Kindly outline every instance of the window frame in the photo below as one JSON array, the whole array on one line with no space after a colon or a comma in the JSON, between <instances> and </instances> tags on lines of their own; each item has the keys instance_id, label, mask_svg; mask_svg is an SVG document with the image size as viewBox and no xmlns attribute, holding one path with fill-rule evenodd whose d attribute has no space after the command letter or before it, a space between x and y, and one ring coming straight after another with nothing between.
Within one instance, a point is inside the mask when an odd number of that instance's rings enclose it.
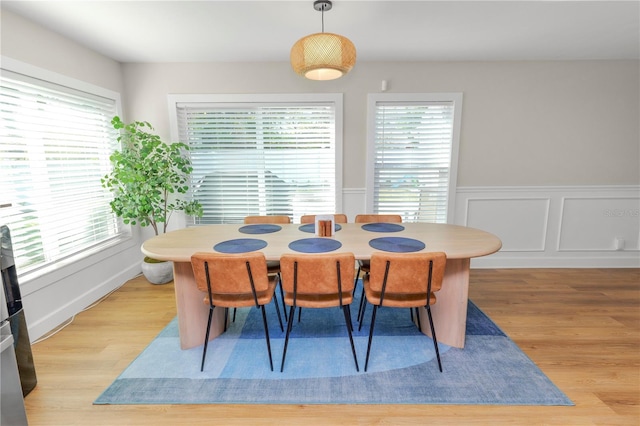
<instances>
[{"instance_id":1,"label":"window frame","mask_svg":"<svg viewBox=\"0 0 640 426\"><path fill-rule=\"evenodd\" d=\"M342 211L343 205L342 195L343 189L343 93L304 93L302 94L168 94L168 101L170 132L171 140L179 142L178 109L178 104L191 103L235 104L240 103L248 104L252 103L261 104L277 104L324 103L331 103L335 109L335 155L334 159L335 165L335 208L337 212ZM187 226L200 226L191 223L185 219Z\"/></svg>"},{"instance_id":2,"label":"window frame","mask_svg":"<svg viewBox=\"0 0 640 426\"><path fill-rule=\"evenodd\" d=\"M458 164L463 94L459 92L449 93L372 93L367 96L367 137L365 208L368 213L375 212L374 200L375 180L375 150L376 128L376 107L379 102L452 102L454 107L451 152L449 174L447 205L447 223L455 223L455 200L456 196Z\"/></svg>"},{"instance_id":3,"label":"window frame","mask_svg":"<svg viewBox=\"0 0 640 426\"><path fill-rule=\"evenodd\" d=\"M4 56L0 56L1 63L0 71L24 76L28 79L41 81L44 88L53 86L57 90L68 88L70 93L75 94L79 92L86 93L88 97L95 96L108 99L114 102L115 115L121 115L122 110L120 93L86 82ZM87 247L69 253L59 258L35 265L18 271L18 276L22 281L27 282L43 275L65 268L70 264L100 253L125 241L130 241L132 237L131 228L122 224L120 220L116 218L117 224L117 232L112 236ZM0 204L7 202L11 204L12 200L1 198ZM4 213L0 211L0 217L4 217Z\"/></svg>"}]
</instances>

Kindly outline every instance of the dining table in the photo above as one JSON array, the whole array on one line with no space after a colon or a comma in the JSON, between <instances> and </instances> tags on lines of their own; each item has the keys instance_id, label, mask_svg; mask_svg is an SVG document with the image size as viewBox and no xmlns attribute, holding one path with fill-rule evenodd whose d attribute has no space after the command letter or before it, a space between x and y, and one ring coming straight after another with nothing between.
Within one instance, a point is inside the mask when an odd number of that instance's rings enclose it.
<instances>
[{"instance_id":1,"label":"dining table","mask_svg":"<svg viewBox=\"0 0 640 426\"><path fill-rule=\"evenodd\" d=\"M502 243L498 237L486 231L460 225L436 223L350 223L335 224L330 236L317 236L314 223L306 224L222 224L193 226L165 233L151 238L143 243L141 249L144 254L155 259L173 262L175 295L181 348L186 349L202 345L208 320L209 306L203 302L205 294L197 288L191 264L191 256L197 252L241 253L255 251L263 252L267 261L278 261L284 253L310 254L332 252L352 252L357 260L368 260L375 251L401 252L444 252L448 257L442 286L437 295L437 303L431 307L437 338L440 343L463 349L465 341L470 267L471 259L492 254L500 250ZM210 339L214 338L223 332L225 309L214 310ZM430 335L430 329L427 323L421 328L425 334ZM420 315L422 321L428 315Z\"/></svg>"}]
</instances>

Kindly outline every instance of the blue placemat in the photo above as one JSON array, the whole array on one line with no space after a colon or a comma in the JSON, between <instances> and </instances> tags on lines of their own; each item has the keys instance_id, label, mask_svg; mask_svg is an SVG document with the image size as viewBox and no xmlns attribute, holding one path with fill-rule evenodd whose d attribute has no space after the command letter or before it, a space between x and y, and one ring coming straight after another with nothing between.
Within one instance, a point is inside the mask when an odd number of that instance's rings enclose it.
<instances>
[{"instance_id":1,"label":"blue placemat","mask_svg":"<svg viewBox=\"0 0 640 426\"><path fill-rule=\"evenodd\" d=\"M212 248L218 252L225 253L242 253L254 251L259 250L267 246L267 242L263 240L257 239L242 238L240 239L236 239L224 241L217 244Z\"/></svg>"},{"instance_id":2,"label":"blue placemat","mask_svg":"<svg viewBox=\"0 0 640 426\"><path fill-rule=\"evenodd\" d=\"M282 227L278 225L272 224L253 224L247 225L239 228L239 232L247 234L263 234L276 232L282 229Z\"/></svg>"},{"instance_id":3,"label":"blue placemat","mask_svg":"<svg viewBox=\"0 0 640 426\"><path fill-rule=\"evenodd\" d=\"M298 252L309 253L319 253L332 251L336 250L343 245L338 241L326 238L306 238L291 242L289 245L290 249Z\"/></svg>"},{"instance_id":4,"label":"blue placemat","mask_svg":"<svg viewBox=\"0 0 640 426\"><path fill-rule=\"evenodd\" d=\"M427 246L421 241L409 238L397 237L381 237L369 241L369 245L373 248L384 251L391 252L412 252L419 251L425 248Z\"/></svg>"},{"instance_id":5,"label":"blue placemat","mask_svg":"<svg viewBox=\"0 0 640 426\"><path fill-rule=\"evenodd\" d=\"M315 233L315 223L309 223L311 224L306 224L299 227L299 230L303 232L311 233ZM342 228L340 224L335 224L335 230L336 232L341 230Z\"/></svg>"},{"instance_id":6,"label":"blue placemat","mask_svg":"<svg viewBox=\"0 0 640 426\"><path fill-rule=\"evenodd\" d=\"M362 229L367 231L374 232L399 232L405 230L404 226L398 224L392 223L369 223L362 225Z\"/></svg>"}]
</instances>

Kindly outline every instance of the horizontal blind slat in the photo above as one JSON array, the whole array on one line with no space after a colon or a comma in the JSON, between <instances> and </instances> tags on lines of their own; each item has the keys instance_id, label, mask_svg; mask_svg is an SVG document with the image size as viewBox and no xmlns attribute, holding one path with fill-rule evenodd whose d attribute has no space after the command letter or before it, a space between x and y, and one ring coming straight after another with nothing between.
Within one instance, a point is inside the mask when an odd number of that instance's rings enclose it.
<instances>
[{"instance_id":1,"label":"horizontal blind slat","mask_svg":"<svg viewBox=\"0 0 640 426\"><path fill-rule=\"evenodd\" d=\"M273 214L285 214L296 220L300 215L317 210L321 213L335 211L335 105L326 103L308 104L284 102L283 104L267 103L177 103L177 114L180 139L189 143L193 168L192 196L204 205L205 216L194 223L227 223L242 222L245 215Z\"/></svg>"},{"instance_id":2,"label":"horizontal blind slat","mask_svg":"<svg viewBox=\"0 0 640 426\"><path fill-rule=\"evenodd\" d=\"M112 238L122 232L109 205L111 194L101 187L100 179L110 170L109 154L117 147L117 132L111 127L110 120L116 113L115 100L2 70L0 85L0 168L3 172L0 177L4 197L12 202L13 207L2 212L4 221L10 228L13 240L17 267L20 273L50 264Z\"/></svg>"}]
</instances>

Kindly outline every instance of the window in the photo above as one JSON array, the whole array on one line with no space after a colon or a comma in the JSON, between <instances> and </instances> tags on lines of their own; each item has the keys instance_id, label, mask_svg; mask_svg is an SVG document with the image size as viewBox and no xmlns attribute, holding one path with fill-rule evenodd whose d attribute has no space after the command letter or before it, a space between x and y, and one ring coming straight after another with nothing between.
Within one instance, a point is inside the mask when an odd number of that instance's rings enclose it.
<instances>
[{"instance_id":1,"label":"window","mask_svg":"<svg viewBox=\"0 0 640 426\"><path fill-rule=\"evenodd\" d=\"M368 99L369 113L367 189L367 211L379 214L400 214L406 222L431 222L444 223L453 221L453 203L455 195L458 143L462 94L371 94Z\"/></svg>"},{"instance_id":2,"label":"window","mask_svg":"<svg viewBox=\"0 0 640 426\"><path fill-rule=\"evenodd\" d=\"M304 95L294 96L246 95L175 95L170 98L175 138L189 145L193 168L191 196L202 203L204 210L203 218L192 218L190 224L241 223L246 215L289 215L295 223L304 214L333 213L341 208L338 195L341 190L341 95Z\"/></svg>"},{"instance_id":3,"label":"window","mask_svg":"<svg viewBox=\"0 0 640 426\"><path fill-rule=\"evenodd\" d=\"M110 169L109 155L117 145L115 131L109 122L116 113L117 93L102 91L114 96L106 97L67 87L70 80L66 80L64 86L3 69L0 84L0 202L11 203L12 207L0 209L0 220L10 228L18 272L22 274L85 251L115 237L120 231L117 220L110 208L110 194L101 187L101 179Z\"/></svg>"}]
</instances>

